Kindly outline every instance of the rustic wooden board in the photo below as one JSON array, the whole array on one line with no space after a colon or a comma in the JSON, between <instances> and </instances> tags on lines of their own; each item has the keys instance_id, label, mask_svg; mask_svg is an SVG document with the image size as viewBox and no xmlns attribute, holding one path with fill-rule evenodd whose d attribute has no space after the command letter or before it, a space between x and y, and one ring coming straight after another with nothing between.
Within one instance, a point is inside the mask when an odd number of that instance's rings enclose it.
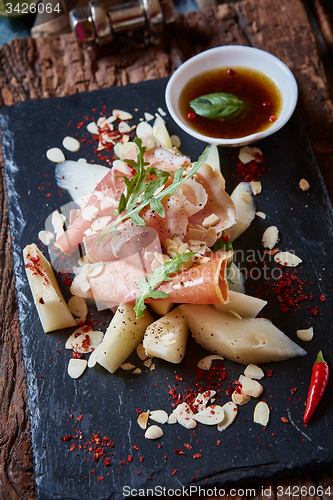
<instances>
[{"instance_id":1,"label":"rustic wooden board","mask_svg":"<svg viewBox=\"0 0 333 500\"><path fill-rule=\"evenodd\" d=\"M332 199L333 173L330 167L333 160L333 145L331 141L333 124L333 107L329 94L325 72L306 13L301 2L284 0L277 3L266 0L250 0L178 16L173 31L168 38L166 46L149 48L143 51L123 50L119 48L112 52L81 51L71 35L40 40L16 40L0 50L0 105L8 105L34 97L43 98L66 95L82 91L167 76L184 60L197 52L216 45L236 43L252 45L269 51L282 59L293 70L299 85L302 114L318 162ZM3 176L1 176L0 202L1 206L0 259L1 281L0 297L1 301L1 345L0 350L1 382L0 395L2 402L0 410L1 423L0 454L0 499L35 498L34 489L21 350L15 298L13 268ZM322 484L330 484L330 475L323 475L317 480ZM295 484L312 484L311 478L295 479ZM273 496L277 493L274 485Z\"/></svg>"}]
</instances>

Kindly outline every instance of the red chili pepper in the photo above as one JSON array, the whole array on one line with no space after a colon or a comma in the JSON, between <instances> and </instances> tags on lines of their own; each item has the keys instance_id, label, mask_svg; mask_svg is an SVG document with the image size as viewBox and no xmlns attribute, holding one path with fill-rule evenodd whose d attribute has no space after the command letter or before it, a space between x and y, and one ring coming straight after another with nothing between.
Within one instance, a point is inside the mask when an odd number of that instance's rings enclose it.
<instances>
[{"instance_id":1,"label":"red chili pepper","mask_svg":"<svg viewBox=\"0 0 333 500\"><path fill-rule=\"evenodd\" d=\"M329 376L329 367L324 359L321 351L317 354L317 358L312 370L312 375L309 389L305 413L304 414L304 422L308 423L310 419L318 405L325 391L328 382Z\"/></svg>"}]
</instances>

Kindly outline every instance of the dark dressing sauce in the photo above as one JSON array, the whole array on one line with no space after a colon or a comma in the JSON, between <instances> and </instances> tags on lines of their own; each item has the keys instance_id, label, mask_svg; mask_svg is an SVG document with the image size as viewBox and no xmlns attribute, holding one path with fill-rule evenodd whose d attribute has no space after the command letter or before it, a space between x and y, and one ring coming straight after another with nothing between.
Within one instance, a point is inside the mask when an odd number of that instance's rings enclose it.
<instances>
[{"instance_id":1,"label":"dark dressing sauce","mask_svg":"<svg viewBox=\"0 0 333 500\"><path fill-rule=\"evenodd\" d=\"M233 68L219 68L199 75L190 80L181 92L179 104L181 113L187 124L196 131L206 136L215 138L230 139L242 137L265 130L271 126L278 116L282 105L282 98L279 89L271 79L262 73L245 67L237 67ZM202 95L219 92L233 94L243 101L245 105L241 112L236 115L220 120L205 118L195 114L189 105L190 101Z\"/></svg>"}]
</instances>

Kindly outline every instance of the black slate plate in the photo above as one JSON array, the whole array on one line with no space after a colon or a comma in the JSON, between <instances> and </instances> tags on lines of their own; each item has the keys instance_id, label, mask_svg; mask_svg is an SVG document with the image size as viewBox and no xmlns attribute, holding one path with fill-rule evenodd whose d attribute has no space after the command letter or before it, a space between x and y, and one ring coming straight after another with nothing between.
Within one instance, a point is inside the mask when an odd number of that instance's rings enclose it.
<instances>
[{"instance_id":1,"label":"black slate plate","mask_svg":"<svg viewBox=\"0 0 333 500\"><path fill-rule=\"evenodd\" d=\"M1 110L0 118L10 221L33 448L36 486L40 499L104 499L147 493L146 487L158 494L163 489L192 488L220 486L245 478L247 487L253 482L257 495L265 478L331 464L333 456L331 382L310 425L304 427L302 419L312 367L318 351L322 349L328 362L333 366L333 315L331 305L333 289L331 251L333 247L332 208L299 115L295 114L283 130L258 144L266 158L266 171L262 177L263 191L256 199L257 209L267 214L266 221L256 217L251 227L235 244L237 264L250 272L247 288L249 294L258 294L270 301L262 313L307 350L308 356L264 366L263 395L271 407L271 419L266 429L253 422L254 399L241 409L234 424L222 433L211 427L199 426L192 432L178 425L163 426L164 435L158 442L145 440L144 433L136 423L138 409L164 409L171 414L173 398L168 392L174 387L183 395L195 382L207 387L207 380L196 378L196 362L206 353L190 340L187 356L178 367L156 360L156 371L144 370L139 377L119 370L113 376L101 368L90 369L78 380L69 379L66 369L71 354L64 348L66 332L43 334L27 282L21 256L24 245L37 241L37 236L49 214L71 200L56 186L53 165L44 156L48 148L61 145L64 136L78 134L79 138L91 139L84 126L93 118L97 118L105 105L106 115L115 108L133 111L135 124L146 110L154 114L159 107L165 108L164 95L166 80L162 79L119 88L113 88L61 98L28 101ZM310 298L298 308L290 307L290 312L281 312L273 287L278 271L271 257L264 258L260 241L264 229L273 223L280 231L279 249L294 250L303 260L295 275L305 282L303 290ZM221 162L229 193L240 179L235 174L236 150L220 149ZM168 130L181 136L183 153L196 160L206 145L188 137L166 116ZM103 445L105 456L111 458L109 466L104 465L104 459L96 460L86 444L96 434L102 438L106 435L114 444L113 448ZM245 368L225 360L228 375L219 388L225 391ZM68 159L96 159L93 144L85 143L84 149L77 153L67 153ZM296 338L296 329L314 326L315 334L313 341L305 344ZM105 329L108 316L106 311L93 313ZM310 182L310 191L301 191L297 185L303 176ZM221 391L219 400L223 403L231 398ZM201 453L201 459L192 458L195 453ZM288 417L289 423L282 422L281 417ZM60 439L70 435L72 439L65 441ZM185 455L176 453L179 448ZM70 451L73 442L76 449Z\"/></svg>"}]
</instances>

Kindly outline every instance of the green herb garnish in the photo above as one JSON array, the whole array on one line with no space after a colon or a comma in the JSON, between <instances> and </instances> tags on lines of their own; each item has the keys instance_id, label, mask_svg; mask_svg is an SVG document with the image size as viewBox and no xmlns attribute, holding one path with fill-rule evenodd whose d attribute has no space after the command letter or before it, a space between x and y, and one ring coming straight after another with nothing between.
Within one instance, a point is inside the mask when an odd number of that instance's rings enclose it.
<instances>
[{"instance_id":1,"label":"green herb garnish","mask_svg":"<svg viewBox=\"0 0 333 500\"><path fill-rule=\"evenodd\" d=\"M232 94L220 92L221 93L214 93L201 96L191 101L190 102L190 106L195 113L200 116L211 119L217 119L221 120L233 116L241 111L245 103L236 96Z\"/></svg>"},{"instance_id":2,"label":"green herb garnish","mask_svg":"<svg viewBox=\"0 0 333 500\"><path fill-rule=\"evenodd\" d=\"M141 139L137 139L136 143L138 147L138 162L133 162L128 160L124 160L137 170L137 173L131 181L125 180L127 187L127 194L121 199L120 207L117 212L120 214L125 212L123 216L118 217L116 221L102 234L98 240L98 245L108 232L117 233L116 227L123 221L130 218L135 225L146 226L145 221L140 217L139 212L145 207L149 205L160 217L165 217L164 207L161 202L164 197L174 193L180 185L196 173L208 157L208 146L204 151L197 161L184 177L184 172L187 167L180 168L176 171L172 183L160 192L156 192L165 183L170 174L158 169L149 167L145 169L146 164L143 160L143 156L146 148L142 147ZM153 179L147 180L147 174L157 176ZM137 180L134 179L138 173Z\"/></svg>"},{"instance_id":3,"label":"green herb garnish","mask_svg":"<svg viewBox=\"0 0 333 500\"><path fill-rule=\"evenodd\" d=\"M144 161L144 154L146 150L146 147L142 146L142 142L140 138L136 137L134 141L137 146L138 153L137 154L137 162L128 159L124 159L125 162L136 171L134 176L130 181L125 175L123 178L126 184L126 195L122 192L117 211L118 215L126 211L131 211L136 206L139 197L143 191L148 191L153 195L159 188L165 184L171 173L169 173L153 167L144 168L150 164ZM154 179L147 180L147 176L154 176Z\"/></svg>"},{"instance_id":4,"label":"green herb garnish","mask_svg":"<svg viewBox=\"0 0 333 500\"><path fill-rule=\"evenodd\" d=\"M187 261L195 252L187 252L185 253L176 255L176 256L159 267L154 269L153 274L142 275L139 279L138 284L141 294L136 299L135 305L134 309L136 313L136 317L139 318L143 316L143 311L145 310L146 306L144 302L147 298L157 299L162 298L168 298L169 296L167 293L159 290L155 290L162 282L171 281L170 275L178 271L181 264Z\"/></svg>"}]
</instances>

